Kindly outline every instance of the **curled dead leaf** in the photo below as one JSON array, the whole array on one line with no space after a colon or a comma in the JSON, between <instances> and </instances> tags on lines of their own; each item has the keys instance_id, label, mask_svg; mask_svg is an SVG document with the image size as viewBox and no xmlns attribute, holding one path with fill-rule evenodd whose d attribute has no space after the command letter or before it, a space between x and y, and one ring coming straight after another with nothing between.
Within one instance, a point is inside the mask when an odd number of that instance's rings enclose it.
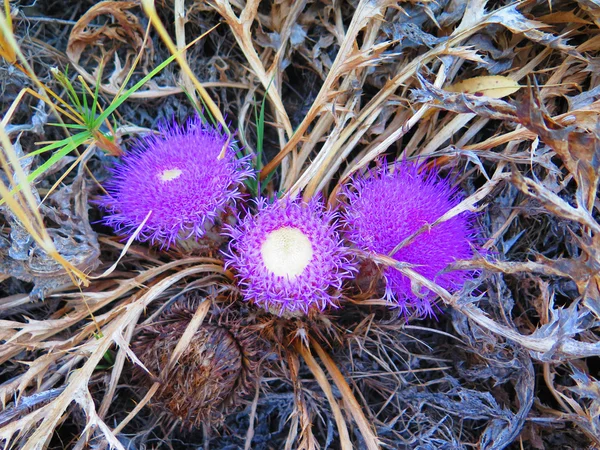
<instances>
[{"instance_id":1,"label":"curled dead leaf","mask_svg":"<svg viewBox=\"0 0 600 450\"><path fill-rule=\"evenodd\" d=\"M98 67L103 68L114 59L113 73L109 77L109 86L103 86L105 90L112 91L119 90L116 84L121 83L130 68L136 54L142 52L142 65L150 59L153 50L150 40L144 44L145 29L140 25L138 18L130 10L140 5L136 2L130 1L103 1L93 6L77 21L70 34L66 52L70 61L88 83L95 84L97 78L90 73L80 65L81 58L88 47L96 46L101 49L101 55L98 59ZM102 16L108 16L113 19L99 26L91 26L92 22ZM123 47L129 47L126 51L124 63L117 52Z\"/></svg>"}]
</instances>

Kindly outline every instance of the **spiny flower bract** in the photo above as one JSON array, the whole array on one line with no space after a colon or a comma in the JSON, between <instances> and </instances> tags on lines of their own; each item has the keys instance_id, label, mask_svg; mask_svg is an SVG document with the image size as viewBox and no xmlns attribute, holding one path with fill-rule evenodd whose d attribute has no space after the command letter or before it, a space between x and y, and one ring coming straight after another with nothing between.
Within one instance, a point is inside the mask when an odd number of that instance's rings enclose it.
<instances>
[{"instance_id":1,"label":"spiny flower bract","mask_svg":"<svg viewBox=\"0 0 600 450\"><path fill-rule=\"evenodd\" d=\"M114 228L117 234L128 236L134 233L150 213L149 217L136 239L159 244L163 247L170 247L177 239L200 238L232 201L240 197L240 183L253 174L247 158L237 159L235 147L229 143L223 152L228 136L220 130L203 123L196 115L181 126L174 122L160 125L160 135L148 135L138 140L131 151L112 169L113 176L105 185L108 195L102 197L99 203L108 213L103 219L104 223Z\"/></svg>"},{"instance_id":2,"label":"spiny flower bract","mask_svg":"<svg viewBox=\"0 0 600 450\"><path fill-rule=\"evenodd\" d=\"M360 249L381 254L389 254L401 243L426 224L432 224L461 201L458 190L452 187L450 180L440 178L436 169L427 170L424 165L402 161L393 165L390 171L385 163L380 169L371 171L365 176L358 176L342 190L347 199L344 217L346 237ZM414 265L413 270L449 291L460 289L467 278L472 275L465 271L441 272L450 264L456 260L471 258L474 240L474 214L462 213L424 231L392 255L394 259ZM434 296L432 292L423 292L418 296L411 290L411 280L394 268L389 266L384 273L386 284L386 299L395 301L405 314L413 309L419 315L433 315L432 301Z\"/></svg>"},{"instance_id":3,"label":"spiny flower bract","mask_svg":"<svg viewBox=\"0 0 600 450\"><path fill-rule=\"evenodd\" d=\"M322 311L329 306L336 307L344 279L353 275L354 262L347 249L340 240L335 222L336 214L326 209L318 197L306 202L296 198L279 200L271 203L264 199L257 200L257 212L254 216L249 214L236 226L227 228L227 232L232 239L229 245L229 252L226 256L226 266L234 270L242 292L246 300L251 300L266 309L277 314L300 312L306 313L313 307Z\"/></svg>"}]
</instances>

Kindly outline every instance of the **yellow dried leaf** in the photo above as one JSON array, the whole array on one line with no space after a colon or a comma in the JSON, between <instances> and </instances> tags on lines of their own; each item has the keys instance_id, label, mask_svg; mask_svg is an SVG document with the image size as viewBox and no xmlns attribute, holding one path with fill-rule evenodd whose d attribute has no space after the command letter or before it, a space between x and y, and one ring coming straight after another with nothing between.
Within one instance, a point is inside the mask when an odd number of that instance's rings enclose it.
<instances>
[{"instance_id":1,"label":"yellow dried leaf","mask_svg":"<svg viewBox=\"0 0 600 450\"><path fill-rule=\"evenodd\" d=\"M450 92L459 92L471 94L487 96L493 98L502 98L512 94L519 90L522 87L514 80L504 76L480 76L478 77L470 78L454 84L444 89Z\"/></svg>"}]
</instances>

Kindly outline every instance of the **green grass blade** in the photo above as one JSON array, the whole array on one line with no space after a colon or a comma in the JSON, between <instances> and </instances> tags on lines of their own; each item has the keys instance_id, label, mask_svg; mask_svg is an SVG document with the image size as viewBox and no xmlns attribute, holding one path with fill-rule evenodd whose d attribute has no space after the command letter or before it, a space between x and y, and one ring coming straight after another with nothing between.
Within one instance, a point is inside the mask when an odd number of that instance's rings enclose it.
<instances>
[{"instance_id":1,"label":"green grass blade","mask_svg":"<svg viewBox=\"0 0 600 450\"><path fill-rule=\"evenodd\" d=\"M81 103L79 98L71 82L68 77L68 66L63 73L53 68L52 73L60 85L66 90L67 96L78 112L80 113L84 110Z\"/></svg>"},{"instance_id":2,"label":"green grass blade","mask_svg":"<svg viewBox=\"0 0 600 450\"><path fill-rule=\"evenodd\" d=\"M257 123L257 145L256 149L257 153L257 159L256 168L260 171L263 166L264 135L265 115L265 106L266 94L263 98L260 110L257 118L256 115L256 107L255 110L255 116Z\"/></svg>"},{"instance_id":3,"label":"green grass blade","mask_svg":"<svg viewBox=\"0 0 600 450\"><path fill-rule=\"evenodd\" d=\"M53 123L49 123L46 125L51 126L55 126L64 128L71 129L88 130L88 127L84 125L76 124L71 124Z\"/></svg>"},{"instance_id":4,"label":"green grass blade","mask_svg":"<svg viewBox=\"0 0 600 450\"><path fill-rule=\"evenodd\" d=\"M88 140L92 138L92 134L86 131L76 134L76 135L49 145L46 147L56 146L56 144L65 144L61 148L54 153L49 159L29 174L27 179L31 183L38 177L45 172L62 158L70 153ZM44 148L31 153L39 153L42 151L48 151L48 148Z\"/></svg>"},{"instance_id":5,"label":"green grass blade","mask_svg":"<svg viewBox=\"0 0 600 450\"><path fill-rule=\"evenodd\" d=\"M85 89L82 89L82 96L83 104L82 115L84 118L85 123L88 123L90 112L88 105L87 96Z\"/></svg>"},{"instance_id":6,"label":"green grass blade","mask_svg":"<svg viewBox=\"0 0 600 450\"><path fill-rule=\"evenodd\" d=\"M34 156L54 150L62 147L66 145L74 138L76 138L83 133L78 133L73 136L70 136L64 139L50 143L36 150L26 154L25 157L30 157ZM86 131L83 132L89 136L92 136Z\"/></svg>"},{"instance_id":7,"label":"green grass blade","mask_svg":"<svg viewBox=\"0 0 600 450\"><path fill-rule=\"evenodd\" d=\"M93 99L92 109L91 113L90 122L93 121L96 115L97 107L99 103L98 101L99 99L99 87L101 83L101 75L103 72L104 67L102 61L101 63L98 72L98 76L96 82Z\"/></svg>"},{"instance_id":8,"label":"green grass blade","mask_svg":"<svg viewBox=\"0 0 600 450\"><path fill-rule=\"evenodd\" d=\"M159 73L175 59L176 55L172 55L160 64L147 75L120 96L114 99L108 107L104 111L94 122L94 127L97 128L105 120L123 103L127 100L127 98L138 90L148 81Z\"/></svg>"}]
</instances>

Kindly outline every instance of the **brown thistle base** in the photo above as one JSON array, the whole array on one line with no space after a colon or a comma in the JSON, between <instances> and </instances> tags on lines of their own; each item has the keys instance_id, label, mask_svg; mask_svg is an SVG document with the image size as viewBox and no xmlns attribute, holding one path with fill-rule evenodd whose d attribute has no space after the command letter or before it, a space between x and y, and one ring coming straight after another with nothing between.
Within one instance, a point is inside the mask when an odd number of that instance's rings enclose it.
<instances>
[{"instance_id":1,"label":"brown thistle base","mask_svg":"<svg viewBox=\"0 0 600 450\"><path fill-rule=\"evenodd\" d=\"M191 301L187 298L177 302L159 316L156 321L144 327L132 344L132 349L150 373L150 375L137 365L134 372L134 380L137 385L150 387L156 382L161 383L149 406L163 413L166 419L162 425L166 428L171 428L179 423L181 429L188 430L218 426L226 415L238 409L254 384L252 380L256 365L253 360L257 354L247 333L240 332L238 324L232 321L221 324L203 323L197 330L175 365L168 365L171 357L193 316L197 302Z\"/></svg>"}]
</instances>

